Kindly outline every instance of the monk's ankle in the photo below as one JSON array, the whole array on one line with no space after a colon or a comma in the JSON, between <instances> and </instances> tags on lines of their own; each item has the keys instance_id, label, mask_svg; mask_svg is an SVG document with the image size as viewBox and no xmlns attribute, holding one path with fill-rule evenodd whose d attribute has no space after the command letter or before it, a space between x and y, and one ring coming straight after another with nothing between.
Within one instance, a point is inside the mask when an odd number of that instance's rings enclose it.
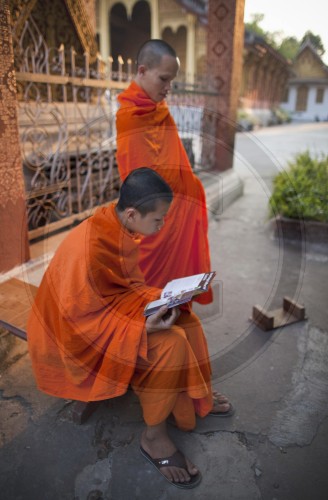
<instances>
[{"instance_id":1,"label":"monk's ankle","mask_svg":"<svg viewBox=\"0 0 328 500\"><path fill-rule=\"evenodd\" d=\"M155 426L147 426L143 434L144 438L149 442L158 441L156 440L163 439L169 439L167 432L166 423L165 421Z\"/></svg>"}]
</instances>

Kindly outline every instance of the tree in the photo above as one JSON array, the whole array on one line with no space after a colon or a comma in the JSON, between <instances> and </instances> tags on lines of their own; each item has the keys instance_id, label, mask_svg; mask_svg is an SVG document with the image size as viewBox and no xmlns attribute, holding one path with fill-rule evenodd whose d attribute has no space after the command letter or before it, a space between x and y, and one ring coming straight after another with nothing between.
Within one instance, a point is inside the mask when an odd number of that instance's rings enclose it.
<instances>
[{"instance_id":1,"label":"tree","mask_svg":"<svg viewBox=\"0 0 328 500\"><path fill-rule=\"evenodd\" d=\"M282 41L279 47L278 48L279 53L288 60L293 60L295 57L300 47L300 42L294 37L287 37L282 40Z\"/></svg>"},{"instance_id":2,"label":"tree","mask_svg":"<svg viewBox=\"0 0 328 500\"><path fill-rule=\"evenodd\" d=\"M308 40L309 40L312 45L316 50L319 56L321 56L325 53L325 49L321 39L320 35L317 35L313 34L309 29L304 35L300 43L301 44L302 44Z\"/></svg>"},{"instance_id":3,"label":"tree","mask_svg":"<svg viewBox=\"0 0 328 500\"><path fill-rule=\"evenodd\" d=\"M264 30L262 28L260 25L264 18L264 14L256 13L251 15L252 22L245 23L245 29L250 32L260 36L270 45L277 50L277 44L276 39L281 34L278 32L271 33Z\"/></svg>"},{"instance_id":4,"label":"tree","mask_svg":"<svg viewBox=\"0 0 328 500\"><path fill-rule=\"evenodd\" d=\"M245 29L253 33L262 36L264 39L266 36L266 32L258 25L262 22L264 18L264 14L258 13L254 14L252 14L251 17L252 21L248 23L245 23Z\"/></svg>"},{"instance_id":5,"label":"tree","mask_svg":"<svg viewBox=\"0 0 328 500\"><path fill-rule=\"evenodd\" d=\"M317 52L320 57L326 52L322 42L320 35L315 35L309 30L305 33L301 41L297 40L294 36L283 37L281 32L278 31L274 32L266 32L260 25L264 18L264 14L258 13L251 15L251 22L245 23L245 29L257 35L261 36L264 40L281 54L285 59L293 60L302 44L306 41L309 40Z\"/></svg>"}]
</instances>

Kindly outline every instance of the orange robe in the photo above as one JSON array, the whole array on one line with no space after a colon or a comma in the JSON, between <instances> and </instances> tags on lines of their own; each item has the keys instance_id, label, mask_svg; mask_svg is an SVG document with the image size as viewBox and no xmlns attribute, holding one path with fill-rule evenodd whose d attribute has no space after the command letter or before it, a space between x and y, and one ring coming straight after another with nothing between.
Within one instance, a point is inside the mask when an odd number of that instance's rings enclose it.
<instances>
[{"instance_id":1,"label":"orange robe","mask_svg":"<svg viewBox=\"0 0 328 500\"><path fill-rule=\"evenodd\" d=\"M171 411L176 415L178 424L183 428L193 427L195 411L203 416L211 409L210 366L206 340L197 318L187 311L183 311L176 325L168 330L147 335L143 310L146 304L159 296L160 290L146 286L138 264L138 252L140 240L123 228L117 216L114 203L106 208L101 208L91 217L72 230L59 247L44 276L38 291L27 326L27 336L32 365L39 389L54 396L84 401L101 400L124 394L130 384L139 396L143 409L145 421L160 423ZM189 402L189 411L181 402L185 397Z\"/></svg>"},{"instance_id":2,"label":"orange robe","mask_svg":"<svg viewBox=\"0 0 328 500\"><path fill-rule=\"evenodd\" d=\"M140 254L140 267L145 276L146 284L163 288L167 282L173 279L210 271L210 263L208 237L208 224L205 193L200 180L193 174L187 154L179 137L175 123L165 102L154 103L136 83L132 82L128 88L118 96L120 107L116 117L117 137L117 159L119 171L122 181L134 169L145 166L154 169L168 182L174 193L174 199L164 227L160 233L142 239ZM212 302L212 290L197 297L197 301L205 304Z\"/></svg>"}]
</instances>

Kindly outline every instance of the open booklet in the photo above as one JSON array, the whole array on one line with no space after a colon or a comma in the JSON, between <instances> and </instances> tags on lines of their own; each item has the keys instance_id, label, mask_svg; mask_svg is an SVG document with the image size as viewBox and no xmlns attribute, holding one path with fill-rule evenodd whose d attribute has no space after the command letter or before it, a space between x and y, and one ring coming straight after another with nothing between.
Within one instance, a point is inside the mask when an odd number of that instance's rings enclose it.
<instances>
[{"instance_id":1,"label":"open booklet","mask_svg":"<svg viewBox=\"0 0 328 500\"><path fill-rule=\"evenodd\" d=\"M202 293L208 290L210 284L217 272L212 272L204 273L173 280L168 283L162 291L160 299L149 303L144 310L144 315L147 316L151 315L157 312L161 307L165 305L170 308L189 302L193 297Z\"/></svg>"}]
</instances>

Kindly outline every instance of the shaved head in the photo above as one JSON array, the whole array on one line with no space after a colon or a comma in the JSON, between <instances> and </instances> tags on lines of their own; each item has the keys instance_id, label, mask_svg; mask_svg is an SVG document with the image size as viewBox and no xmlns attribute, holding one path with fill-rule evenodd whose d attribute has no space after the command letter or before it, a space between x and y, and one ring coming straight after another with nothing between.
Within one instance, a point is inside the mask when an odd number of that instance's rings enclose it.
<instances>
[{"instance_id":1,"label":"shaved head","mask_svg":"<svg viewBox=\"0 0 328 500\"><path fill-rule=\"evenodd\" d=\"M162 57L165 55L170 56L176 59L177 55L174 49L168 44L164 41L159 39L151 39L144 43L139 50L137 57L137 66L143 65L150 69L158 66L161 62Z\"/></svg>"},{"instance_id":2,"label":"shaved head","mask_svg":"<svg viewBox=\"0 0 328 500\"><path fill-rule=\"evenodd\" d=\"M174 49L163 40L155 39L151 39L142 45L137 56L137 71L134 81L146 93L149 98L155 102L159 102L166 98L167 94L171 89L171 83L177 75L180 65L179 60Z\"/></svg>"},{"instance_id":3,"label":"shaved head","mask_svg":"<svg viewBox=\"0 0 328 500\"><path fill-rule=\"evenodd\" d=\"M121 186L119 199L117 205L117 210L122 211L130 207L136 208L142 215L144 215L155 210L159 200L162 200L168 204L172 203L173 195L171 188L161 176L155 171L146 167L142 167L134 170L127 176Z\"/></svg>"}]
</instances>

